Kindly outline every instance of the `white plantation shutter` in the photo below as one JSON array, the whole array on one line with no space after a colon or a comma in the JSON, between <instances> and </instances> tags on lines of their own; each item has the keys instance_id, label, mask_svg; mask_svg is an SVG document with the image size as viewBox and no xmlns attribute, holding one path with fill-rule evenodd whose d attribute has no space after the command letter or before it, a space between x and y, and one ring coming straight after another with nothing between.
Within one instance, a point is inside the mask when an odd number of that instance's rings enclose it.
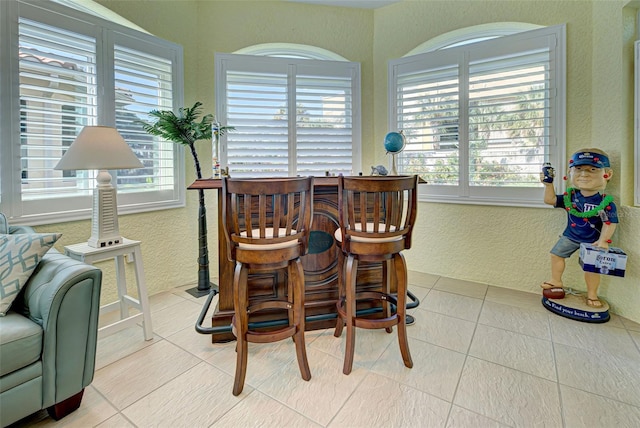
<instances>
[{"instance_id":1,"label":"white plantation shutter","mask_svg":"<svg viewBox=\"0 0 640 428\"><path fill-rule=\"evenodd\" d=\"M223 138L221 148L221 165L229 168L232 176L242 177L312 175L324 175L326 171L350 174L354 168L359 168L359 160L354 167L354 158L359 159L360 138L359 110L353 107L359 104L359 64L347 62L223 54L216 54L216 86L218 119L223 125L236 128Z\"/></svg>"},{"instance_id":2,"label":"white plantation shutter","mask_svg":"<svg viewBox=\"0 0 640 428\"><path fill-rule=\"evenodd\" d=\"M552 97L556 91L551 87L549 46L470 61L469 68L469 180L471 186L507 186L540 187L539 173L550 145L556 143L549 126Z\"/></svg>"},{"instance_id":3,"label":"white plantation shutter","mask_svg":"<svg viewBox=\"0 0 640 428\"><path fill-rule=\"evenodd\" d=\"M229 167L234 176L289 176L289 169L288 80L286 73L228 71L227 76L227 114L226 121L228 126L233 126L235 130L227 134L226 160L222 155L222 164Z\"/></svg>"},{"instance_id":4,"label":"white plantation shutter","mask_svg":"<svg viewBox=\"0 0 640 428\"><path fill-rule=\"evenodd\" d=\"M481 42L404 58L390 62L389 78L392 97L391 128L402 129L407 137L407 147L399 157L399 171L418 174L429 183L423 187L423 198L443 201L516 205L538 205L540 201L539 173L544 162L550 161L560 169L564 163L564 26L559 26L530 31Z\"/></svg>"},{"instance_id":5,"label":"white plantation shutter","mask_svg":"<svg viewBox=\"0 0 640 428\"><path fill-rule=\"evenodd\" d=\"M397 90L396 107L398 113L397 129L403 130L407 143L405 149L398 157L398 170L405 173L418 174L429 183L444 185L459 185L459 131L458 131L460 104L458 65L449 63L454 58L450 53L444 52L442 64L432 64L430 68L425 70L423 64L415 64L397 77Z\"/></svg>"},{"instance_id":6,"label":"white plantation shutter","mask_svg":"<svg viewBox=\"0 0 640 428\"><path fill-rule=\"evenodd\" d=\"M91 212L91 196L95 187L95 171L61 171L53 169L84 126L91 125L116 126L146 167L135 170L111 171L118 189L119 213L136 212L184 206L185 195L183 150L178 145L154 138L143 131L139 120L149 120L148 112L153 109L171 109L182 103L182 50L179 46L54 3L0 2L2 21L0 28L2 61L0 68L3 95L0 101L0 115L2 142L0 156L1 211L9 216L12 222L31 225L88 218Z\"/></svg>"},{"instance_id":7,"label":"white plantation shutter","mask_svg":"<svg viewBox=\"0 0 640 428\"><path fill-rule=\"evenodd\" d=\"M327 171L335 173L341 172L348 174L352 171L353 112L352 75L338 76L325 76L304 73L296 75L296 136L297 174L320 176Z\"/></svg>"},{"instance_id":8,"label":"white plantation shutter","mask_svg":"<svg viewBox=\"0 0 640 428\"><path fill-rule=\"evenodd\" d=\"M140 121L149 122L155 120L147 113L152 110L170 110L174 109L174 84L176 59L173 52L153 44L144 46L144 51L121 45L116 42L114 46L115 117L116 127L143 164L144 168L118 171L118 184L119 200L122 205L138 205L142 203L151 203L179 199L178 184L183 185L175 167L178 156L178 147L175 143L162 140L145 132ZM120 41L135 45L133 41L123 37Z\"/></svg>"},{"instance_id":9,"label":"white plantation shutter","mask_svg":"<svg viewBox=\"0 0 640 428\"><path fill-rule=\"evenodd\" d=\"M20 17L18 26L19 62L20 134L21 185L20 192L22 215L32 215L44 211L52 198L66 198L70 208L81 208L84 202L77 197L90 195L93 187L93 174L87 171L57 171L53 169L84 125L94 125L97 121L97 87L96 42L95 38Z\"/></svg>"}]
</instances>

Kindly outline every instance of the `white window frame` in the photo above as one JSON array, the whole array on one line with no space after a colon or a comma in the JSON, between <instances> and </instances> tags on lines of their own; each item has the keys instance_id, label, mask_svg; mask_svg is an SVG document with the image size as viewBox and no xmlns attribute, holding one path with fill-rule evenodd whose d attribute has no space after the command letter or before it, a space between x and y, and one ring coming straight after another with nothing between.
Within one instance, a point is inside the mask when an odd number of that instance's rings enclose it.
<instances>
[{"instance_id":1,"label":"white window frame","mask_svg":"<svg viewBox=\"0 0 640 428\"><path fill-rule=\"evenodd\" d=\"M317 49L307 50L305 45L296 45L290 50L283 44L268 44L243 49L244 54L233 54L215 53L215 93L217 118L222 126L233 126L227 119L227 102L226 79L228 68L256 72L283 72L289 75L288 95L289 103L289 123L288 127L289 131L288 175L297 175L296 155L297 145L295 125L296 121L295 94L295 70L308 72L312 74L314 69L330 73L333 68L340 67L343 73L347 70L351 75L352 119L352 139L351 170L346 173L354 173L361 170L361 90L360 63L348 62L341 57L335 57L328 51ZM220 167L227 168L227 143L228 135L223 135L220 139ZM233 170L229 173L233 176Z\"/></svg>"},{"instance_id":2,"label":"white window frame","mask_svg":"<svg viewBox=\"0 0 640 428\"><path fill-rule=\"evenodd\" d=\"M565 81L566 59L565 47L566 33L565 24L531 30L470 44L460 45L432 53L428 52L390 61L388 77L389 114L388 123L391 130L398 129L397 88L398 67L412 67L411 70L429 69L435 66L434 61L442 61L442 65L460 63L459 74L462 83L468 78L468 70L463 66L472 58L491 57L494 50L500 51L501 47L519 44L525 45L530 40L537 38L546 38L553 41L551 61L553 65L552 77L556 91L552 107L553 113L550 119L549 127L553 132L549 142L549 150L543 159L552 163L556 170L556 176L563 177L565 169L566 113L565 109L566 89ZM544 207L541 195L542 185L534 187L486 187L470 189L468 181L455 186L449 186L429 184L420 184L419 200L438 202L489 205ZM443 46L442 41L451 44L457 41L449 37L439 37L437 41L429 45L439 48ZM461 136L469 129L464 119L465 115L459 114L460 119L459 130ZM468 140L460 143L459 157L468 156ZM462 112L466 105L466 94L460 92L459 108ZM487 26L483 26L480 36L487 37ZM469 39L475 36L465 31L463 36ZM561 180L556 180L556 187L564 186ZM459 85L464 88L464 82Z\"/></svg>"},{"instance_id":3,"label":"white window frame","mask_svg":"<svg viewBox=\"0 0 640 428\"><path fill-rule=\"evenodd\" d=\"M20 94L19 63L17 55L18 37L18 21L20 17L93 37L96 41L96 55L98 110L96 121L99 125L115 126L115 111L113 49L114 43L144 52L148 52L164 58L170 58L172 65L172 96L174 109L183 104L183 61L182 47L150 35L53 2L36 2L29 0L0 1L0 53L3 60L0 66L0 80L2 93L0 101L0 136L2 140L0 155L0 210L8 216L11 222L28 225L49 224L90 218L92 210L91 195L81 196L44 198L40 201L23 201L21 195L20 150ZM171 143L173 162L173 184L171 190L156 191L119 192L118 205L119 214L135 213L186 206L186 195L184 149L181 145ZM114 186L117 181L116 171L112 171ZM155 144L165 144L158 140Z\"/></svg>"}]
</instances>

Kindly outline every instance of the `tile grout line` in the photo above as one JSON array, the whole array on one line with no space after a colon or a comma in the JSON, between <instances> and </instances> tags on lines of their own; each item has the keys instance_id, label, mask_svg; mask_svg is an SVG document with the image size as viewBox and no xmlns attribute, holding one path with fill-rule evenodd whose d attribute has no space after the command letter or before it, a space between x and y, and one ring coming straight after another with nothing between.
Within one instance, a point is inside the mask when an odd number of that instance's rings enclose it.
<instances>
[{"instance_id":1,"label":"tile grout line","mask_svg":"<svg viewBox=\"0 0 640 428\"><path fill-rule=\"evenodd\" d=\"M556 343L554 340L554 333L553 329L551 325L552 321L550 316L548 316L547 321L549 329L551 342L551 349L552 349L554 365L556 377L556 386L558 394L562 426L565 427L567 426L566 421L565 409L563 403L563 398L560 381L559 368L557 360L556 351Z\"/></svg>"},{"instance_id":2,"label":"tile grout line","mask_svg":"<svg viewBox=\"0 0 640 428\"><path fill-rule=\"evenodd\" d=\"M560 382L558 375L558 381L559 385L567 387L575 390L584 393L596 396L610 401L614 401L623 405L632 407L640 409L640 406L624 401L620 400L620 399L597 392L586 389L581 389L581 388ZM560 343L557 344L565 347L574 349L578 351L584 351L584 349L572 345L568 345ZM604 355L599 351L599 357L607 357L618 358L618 355ZM556 344L554 341L554 345Z\"/></svg>"},{"instance_id":3,"label":"tile grout line","mask_svg":"<svg viewBox=\"0 0 640 428\"><path fill-rule=\"evenodd\" d=\"M469 356L469 352L472 344L475 337L478 326L478 321L482 312L484 305L486 297L486 290L485 293L485 298L482 299L482 303L474 324L473 332L465 353L463 362L461 370L457 380L451 400L448 414L445 423L445 427L450 421L451 416L454 406L455 400L461 381ZM486 415L481 415L484 417Z\"/></svg>"}]
</instances>

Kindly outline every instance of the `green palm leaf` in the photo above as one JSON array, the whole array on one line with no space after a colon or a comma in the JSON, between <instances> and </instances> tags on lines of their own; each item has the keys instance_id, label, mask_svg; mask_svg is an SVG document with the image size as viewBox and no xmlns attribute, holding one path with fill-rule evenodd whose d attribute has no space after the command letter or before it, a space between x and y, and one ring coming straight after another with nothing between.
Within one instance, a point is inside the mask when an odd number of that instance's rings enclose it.
<instances>
[{"instance_id":1,"label":"green palm leaf","mask_svg":"<svg viewBox=\"0 0 640 428\"><path fill-rule=\"evenodd\" d=\"M198 121L201 111L202 103L197 102L191 107L179 107L177 116L172 110L153 110L149 113L156 121L150 122L140 121L145 132L179 144L190 145L199 140L207 139L211 139L213 131L212 126L214 116L210 114L205 115Z\"/></svg>"},{"instance_id":2,"label":"green palm leaf","mask_svg":"<svg viewBox=\"0 0 640 428\"><path fill-rule=\"evenodd\" d=\"M230 130L234 127L222 127L218 122L214 122L214 116L210 114L204 115L200 119L202 103L197 102L191 107L179 107L177 114L170 110L152 110L149 114L154 120L149 122L139 121L144 131L151 135L158 136L168 141L188 146L194 159L197 179L202 179L200 164L195 147L195 142L201 140L209 140L215 137L216 141L219 136ZM205 200L203 189L198 189L199 197L198 234L199 234L198 283L197 292L202 293L208 292L211 288L209 269Z\"/></svg>"}]
</instances>

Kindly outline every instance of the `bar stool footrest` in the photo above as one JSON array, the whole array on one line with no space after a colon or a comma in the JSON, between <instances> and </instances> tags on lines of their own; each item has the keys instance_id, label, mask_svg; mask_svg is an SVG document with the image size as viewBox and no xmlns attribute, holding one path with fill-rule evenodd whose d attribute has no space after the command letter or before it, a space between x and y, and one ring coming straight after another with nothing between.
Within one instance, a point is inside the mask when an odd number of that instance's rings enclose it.
<instances>
[{"instance_id":1,"label":"bar stool footrest","mask_svg":"<svg viewBox=\"0 0 640 428\"><path fill-rule=\"evenodd\" d=\"M246 341L254 343L269 343L286 339L295 335L297 331L297 326L294 325L283 329L273 331L259 332L247 332L246 337Z\"/></svg>"},{"instance_id":2,"label":"bar stool footrest","mask_svg":"<svg viewBox=\"0 0 640 428\"><path fill-rule=\"evenodd\" d=\"M286 301L277 301L271 300L273 301L268 301L260 302L250 305L247 309L247 313L254 313L262 310L269 309L280 309L289 310L293 308L293 303Z\"/></svg>"},{"instance_id":3,"label":"bar stool footrest","mask_svg":"<svg viewBox=\"0 0 640 428\"><path fill-rule=\"evenodd\" d=\"M369 318L354 317L353 324L357 327L368 329L377 329L388 328L398 324L399 320L397 313L395 313L389 317L369 319ZM367 300L377 300L386 301L397 307L397 300L395 296L380 292L374 291L368 291L356 293L356 301ZM347 317L345 307L345 298L341 297L336 304L338 315L345 321Z\"/></svg>"},{"instance_id":4,"label":"bar stool footrest","mask_svg":"<svg viewBox=\"0 0 640 428\"><path fill-rule=\"evenodd\" d=\"M387 318L381 319L372 319L354 318L354 325L359 328L370 329L376 329L389 328L395 326L400 322L396 314L392 316Z\"/></svg>"},{"instance_id":5,"label":"bar stool footrest","mask_svg":"<svg viewBox=\"0 0 640 428\"><path fill-rule=\"evenodd\" d=\"M246 341L254 343L269 343L283 340L295 335L298 329L298 325L290 325L279 329L264 331L248 330L246 334ZM238 337L236 325L236 317L233 315L231 323L231 330L234 336Z\"/></svg>"}]
</instances>

